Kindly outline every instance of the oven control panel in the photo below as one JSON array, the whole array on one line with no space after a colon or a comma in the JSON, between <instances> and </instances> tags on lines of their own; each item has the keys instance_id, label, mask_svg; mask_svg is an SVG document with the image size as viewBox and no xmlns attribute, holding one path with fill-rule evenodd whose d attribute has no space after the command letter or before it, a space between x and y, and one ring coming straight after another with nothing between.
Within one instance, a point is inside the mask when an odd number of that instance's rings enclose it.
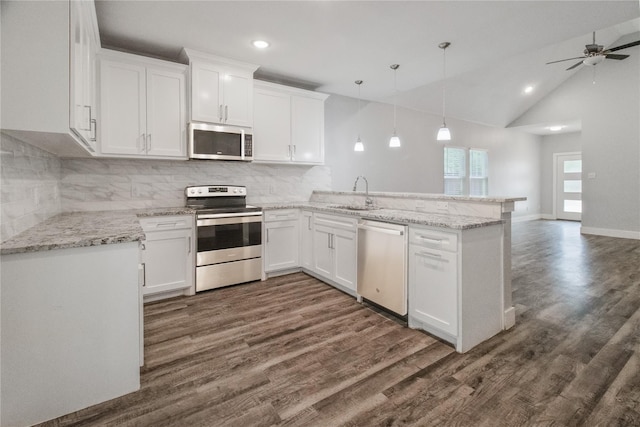
<instances>
[{"instance_id":1,"label":"oven control panel","mask_svg":"<svg viewBox=\"0 0 640 427\"><path fill-rule=\"evenodd\" d=\"M240 196L238 197L246 196L246 187L242 186L228 186L212 185L210 186L196 186L186 187L185 191L186 197L202 197L231 196Z\"/></svg>"}]
</instances>

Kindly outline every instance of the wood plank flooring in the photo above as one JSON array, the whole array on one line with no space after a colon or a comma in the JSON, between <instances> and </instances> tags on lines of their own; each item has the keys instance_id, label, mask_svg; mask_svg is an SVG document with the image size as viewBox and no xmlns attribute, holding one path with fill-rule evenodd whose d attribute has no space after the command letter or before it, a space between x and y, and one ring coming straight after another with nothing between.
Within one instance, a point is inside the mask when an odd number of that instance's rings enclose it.
<instances>
[{"instance_id":1,"label":"wood plank flooring","mask_svg":"<svg viewBox=\"0 0 640 427\"><path fill-rule=\"evenodd\" d=\"M397 426L401 425L512 426L640 426L640 241L580 235L578 222L533 221L513 225L513 283L517 325L463 355L455 353L452 347L421 332L404 328L397 322L356 303L353 298L301 273L146 305L145 310L145 366L142 370L142 390L42 424L46 426L271 426Z\"/></svg>"}]
</instances>

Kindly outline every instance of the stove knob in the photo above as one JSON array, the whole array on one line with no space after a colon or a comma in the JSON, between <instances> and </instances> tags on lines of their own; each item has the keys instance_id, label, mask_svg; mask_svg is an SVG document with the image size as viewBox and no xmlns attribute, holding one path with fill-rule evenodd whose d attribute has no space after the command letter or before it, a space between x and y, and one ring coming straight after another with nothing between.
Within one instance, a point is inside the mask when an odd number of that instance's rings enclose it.
<instances>
[{"instance_id":1,"label":"stove knob","mask_svg":"<svg viewBox=\"0 0 640 427\"><path fill-rule=\"evenodd\" d=\"M234 189L234 193L238 193L238 189Z\"/></svg>"},{"instance_id":2,"label":"stove knob","mask_svg":"<svg viewBox=\"0 0 640 427\"><path fill-rule=\"evenodd\" d=\"M198 189L197 192L198 194L202 194L202 190L200 189Z\"/></svg>"}]
</instances>

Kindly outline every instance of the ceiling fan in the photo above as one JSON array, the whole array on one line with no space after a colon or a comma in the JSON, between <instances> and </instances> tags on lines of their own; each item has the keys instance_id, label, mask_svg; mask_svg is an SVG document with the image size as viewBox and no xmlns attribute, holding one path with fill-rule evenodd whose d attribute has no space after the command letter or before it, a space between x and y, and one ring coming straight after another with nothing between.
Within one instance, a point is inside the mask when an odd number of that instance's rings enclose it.
<instances>
[{"instance_id":1,"label":"ceiling fan","mask_svg":"<svg viewBox=\"0 0 640 427\"><path fill-rule=\"evenodd\" d=\"M622 60L630 56L629 55L613 54L612 52L632 47L640 44L640 40L604 50L603 45L596 44L595 37L595 30L593 33L593 43L585 45L585 48L583 52L583 56L548 62L546 65L560 62L579 59L581 60L567 69L567 70L571 70L577 67L581 64L590 65L594 66L605 60L605 58L609 59Z\"/></svg>"}]
</instances>

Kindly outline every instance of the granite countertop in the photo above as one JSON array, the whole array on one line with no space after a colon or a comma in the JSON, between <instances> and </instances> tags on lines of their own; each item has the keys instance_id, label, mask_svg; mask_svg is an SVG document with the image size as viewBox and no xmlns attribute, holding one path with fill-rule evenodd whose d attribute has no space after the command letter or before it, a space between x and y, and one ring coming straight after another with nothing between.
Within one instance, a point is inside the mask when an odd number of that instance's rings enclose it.
<instances>
[{"instance_id":1,"label":"granite countertop","mask_svg":"<svg viewBox=\"0 0 640 427\"><path fill-rule=\"evenodd\" d=\"M0 249L2 255L81 247L93 246L141 241L145 236L139 221L139 217L194 214L194 209L182 207L175 208L160 208L132 210L62 213L46 220L3 242Z\"/></svg>"},{"instance_id":2,"label":"granite countertop","mask_svg":"<svg viewBox=\"0 0 640 427\"><path fill-rule=\"evenodd\" d=\"M403 199L434 200L447 200L464 201L490 203L500 203L524 201L528 198L525 197L489 196L458 196L441 194L421 193L384 192L369 192L368 195L372 197L383 197ZM314 194L339 195L346 195L350 196L354 195L354 191L326 191L314 190ZM359 192L355 194L363 194L365 193Z\"/></svg>"},{"instance_id":3,"label":"granite countertop","mask_svg":"<svg viewBox=\"0 0 640 427\"><path fill-rule=\"evenodd\" d=\"M440 214L383 208L368 210L356 210L340 208L338 204L311 202L291 202L287 203L280 203L262 204L263 210L288 209L300 208L348 215L368 220L376 220L407 225L412 224L422 225L460 230L475 228L505 223L502 219Z\"/></svg>"}]
</instances>

